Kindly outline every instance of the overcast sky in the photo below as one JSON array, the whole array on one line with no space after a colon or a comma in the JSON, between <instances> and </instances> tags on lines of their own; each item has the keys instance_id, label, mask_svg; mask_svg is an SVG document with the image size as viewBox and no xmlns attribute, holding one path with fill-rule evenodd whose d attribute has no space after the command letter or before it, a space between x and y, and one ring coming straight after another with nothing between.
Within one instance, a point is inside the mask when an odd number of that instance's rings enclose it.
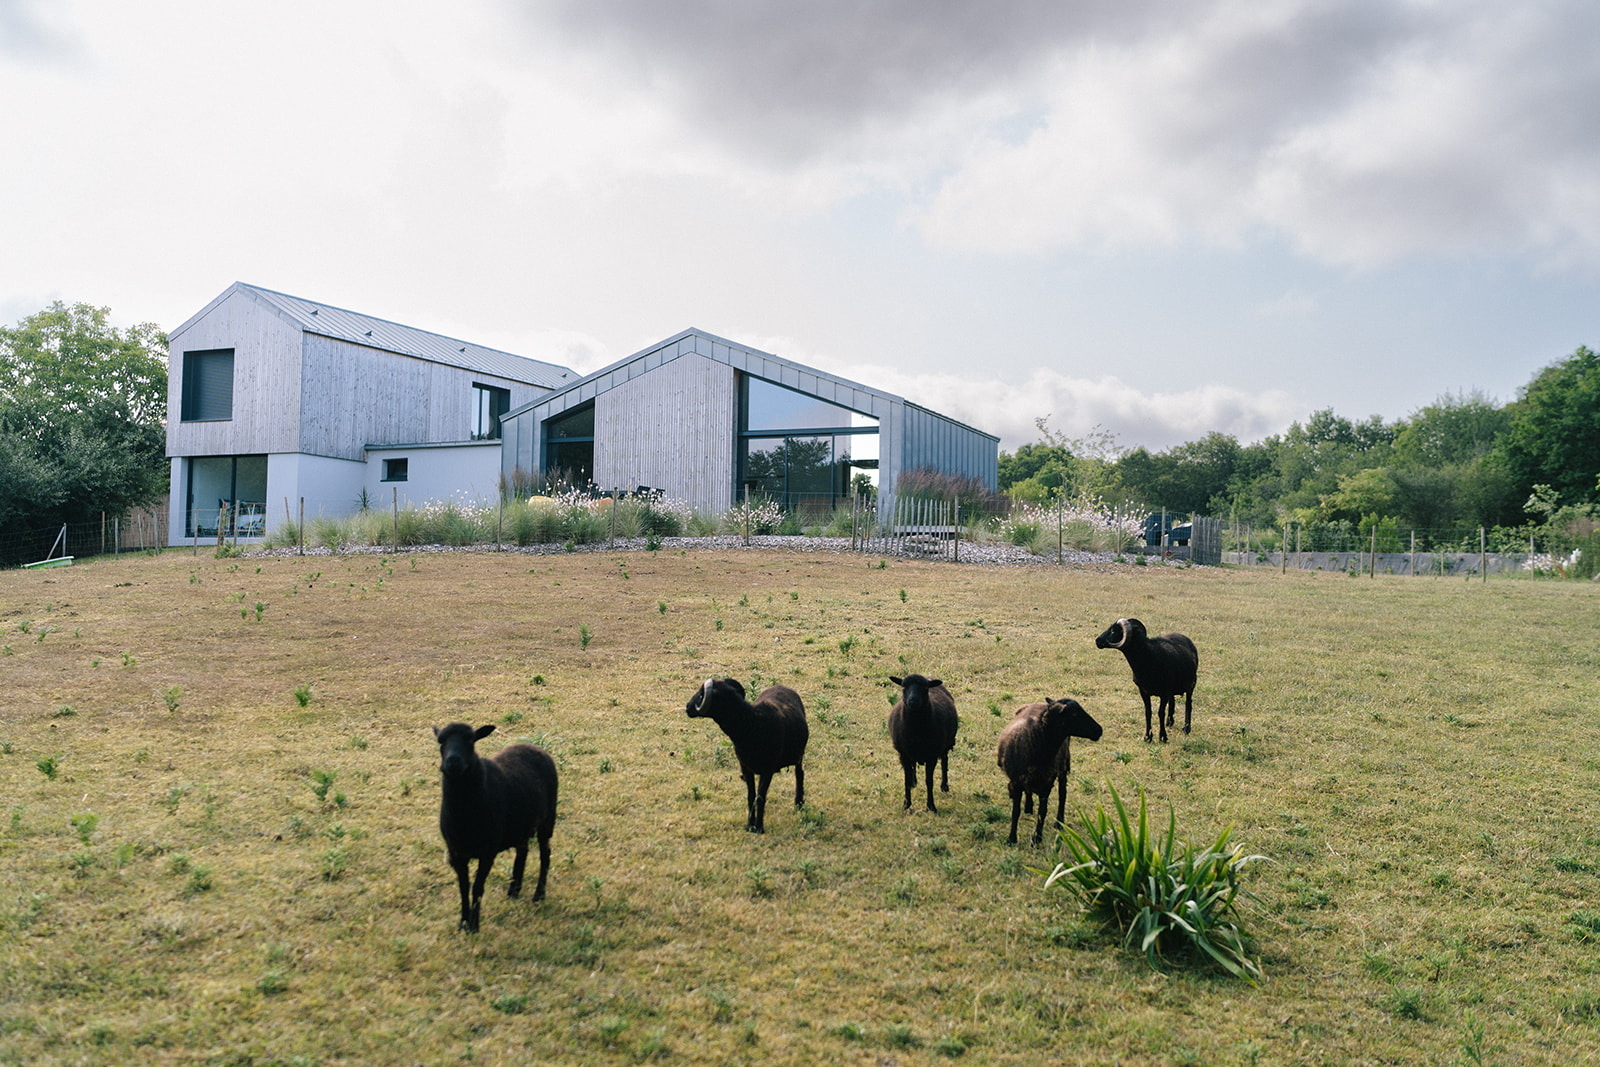
<instances>
[{"instance_id":1,"label":"overcast sky","mask_svg":"<svg viewBox=\"0 0 1600 1067\"><path fill-rule=\"evenodd\" d=\"M639 0L251 3L0 0L0 314L9 324L57 299L111 306L116 320L176 327L236 279L590 371L691 325L889 390L999 435L1006 449L1036 438L1035 417L1075 437L1103 424L1124 444L1163 448L1217 429L1254 440L1326 406L1350 417L1403 417L1447 392L1479 389L1504 402L1540 368L1600 336L1600 3L1404 0L960 3L937 0Z\"/></svg>"}]
</instances>

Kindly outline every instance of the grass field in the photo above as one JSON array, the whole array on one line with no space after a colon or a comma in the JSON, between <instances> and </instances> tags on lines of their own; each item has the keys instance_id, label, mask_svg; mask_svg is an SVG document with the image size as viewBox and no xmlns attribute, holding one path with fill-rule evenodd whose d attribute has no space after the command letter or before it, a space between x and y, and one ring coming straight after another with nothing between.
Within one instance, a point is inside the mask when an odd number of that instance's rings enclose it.
<instances>
[{"instance_id":1,"label":"grass field","mask_svg":"<svg viewBox=\"0 0 1600 1067\"><path fill-rule=\"evenodd\" d=\"M1600 1061L1600 589L1589 583L1442 580L1205 569L1003 570L804 553L668 551L652 554L442 554L216 559L181 552L0 576L0 1063L42 1064L686 1063L1565 1064ZM1049 851L1005 845L1009 808L993 742L1015 706L1047 696L1076 696L1106 729L1099 743L1075 743L1070 797L1083 807L1144 788L1161 823L1173 805L1181 836L1204 844L1231 823L1236 842L1271 859L1248 870L1245 912L1267 979L1257 987L1178 960L1160 973L1041 886ZM477 937L456 932L457 896L438 833L437 723L497 723L480 749L539 738L560 761L561 793L548 900L507 900L508 856L494 870ZM806 809L796 812L789 773L775 780L764 838L746 834L737 764L714 724L684 716L686 699L708 674L797 688L811 717ZM1193 735L1150 746L1127 666L1092 640L1111 620L1128 615L1193 636L1202 653ZM887 739L888 674L940 675L957 697L963 724L938 814L902 814L900 773Z\"/></svg>"}]
</instances>

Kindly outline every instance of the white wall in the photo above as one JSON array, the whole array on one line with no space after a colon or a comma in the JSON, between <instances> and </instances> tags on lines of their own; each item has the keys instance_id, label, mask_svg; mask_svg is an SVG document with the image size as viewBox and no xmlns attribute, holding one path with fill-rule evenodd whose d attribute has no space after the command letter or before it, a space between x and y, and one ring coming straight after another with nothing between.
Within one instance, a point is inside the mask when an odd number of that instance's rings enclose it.
<instances>
[{"instance_id":1,"label":"white wall","mask_svg":"<svg viewBox=\"0 0 1600 1067\"><path fill-rule=\"evenodd\" d=\"M501 450L501 441L486 441L445 446L370 449L363 482L373 508L393 507L396 491L400 507L420 507L430 502L449 500L492 503L498 499ZM408 476L405 482L382 482L384 460L401 457L408 460Z\"/></svg>"}]
</instances>

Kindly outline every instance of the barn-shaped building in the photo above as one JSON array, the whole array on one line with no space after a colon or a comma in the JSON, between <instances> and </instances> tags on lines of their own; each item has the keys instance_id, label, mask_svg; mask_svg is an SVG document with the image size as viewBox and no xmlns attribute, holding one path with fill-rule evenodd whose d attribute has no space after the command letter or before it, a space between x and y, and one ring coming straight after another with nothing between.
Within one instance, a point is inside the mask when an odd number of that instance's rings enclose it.
<instances>
[{"instance_id":1,"label":"barn-shaped building","mask_svg":"<svg viewBox=\"0 0 1600 1067\"><path fill-rule=\"evenodd\" d=\"M502 472L508 480L533 472L563 472L578 484L590 481L603 489L651 487L700 509L718 513L744 497L780 500L788 510L817 513L834 507L864 483L880 488L886 502L902 472L923 468L973 480L992 493L997 485L998 438L896 396L691 328L510 411L503 418Z\"/></svg>"},{"instance_id":2,"label":"barn-shaped building","mask_svg":"<svg viewBox=\"0 0 1600 1067\"><path fill-rule=\"evenodd\" d=\"M492 501L505 485L559 471L577 485L663 491L702 511L720 512L745 495L780 500L790 510L821 512L868 484L890 497L901 472L922 468L971 479L992 491L997 481L998 439L895 396L691 328L586 377L566 368L258 287L237 282L170 334L167 451L171 461L170 542L225 533L249 540L300 516L346 516L361 507L417 506L446 499Z\"/></svg>"}]
</instances>

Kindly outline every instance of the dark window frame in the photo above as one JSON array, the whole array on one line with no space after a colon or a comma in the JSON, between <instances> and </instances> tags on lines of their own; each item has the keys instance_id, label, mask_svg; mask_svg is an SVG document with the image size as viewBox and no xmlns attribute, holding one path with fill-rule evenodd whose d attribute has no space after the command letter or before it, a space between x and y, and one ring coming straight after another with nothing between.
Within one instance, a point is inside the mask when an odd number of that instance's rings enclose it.
<instances>
[{"instance_id":1,"label":"dark window frame","mask_svg":"<svg viewBox=\"0 0 1600 1067\"><path fill-rule=\"evenodd\" d=\"M510 409L511 393L508 388L475 382L472 384L473 394L473 413L470 440L498 440L502 438L503 430L502 418ZM486 418L488 425L487 429L482 428Z\"/></svg>"},{"instance_id":2,"label":"dark window frame","mask_svg":"<svg viewBox=\"0 0 1600 1067\"><path fill-rule=\"evenodd\" d=\"M184 351L180 401L180 422L203 422L232 421L233 415L235 349L221 349Z\"/></svg>"},{"instance_id":3,"label":"dark window frame","mask_svg":"<svg viewBox=\"0 0 1600 1067\"><path fill-rule=\"evenodd\" d=\"M407 482L409 478L409 457L383 458L382 476L381 483L394 483Z\"/></svg>"}]
</instances>

